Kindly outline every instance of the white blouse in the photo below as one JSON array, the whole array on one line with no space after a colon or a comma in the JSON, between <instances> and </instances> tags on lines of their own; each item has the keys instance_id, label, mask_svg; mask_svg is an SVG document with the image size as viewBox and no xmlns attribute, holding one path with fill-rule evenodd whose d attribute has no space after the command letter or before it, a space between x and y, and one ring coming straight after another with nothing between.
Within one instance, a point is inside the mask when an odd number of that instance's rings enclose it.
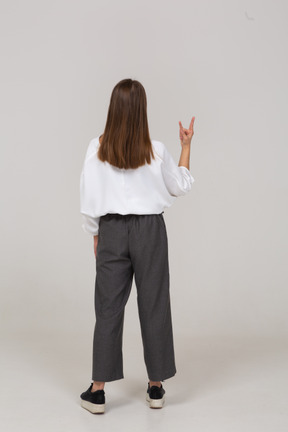
<instances>
[{"instance_id":1,"label":"white blouse","mask_svg":"<svg viewBox=\"0 0 288 432\"><path fill-rule=\"evenodd\" d=\"M100 145L99 136L91 140L88 146L80 179L80 210L83 220L82 228L87 233L93 236L98 235L100 216L110 213L129 214L158 214L163 212L164 208L170 207L176 198L190 191L194 179L188 169L183 166L178 166L164 144L159 141L151 140L154 153L155 160L151 158L151 164L146 164L136 169L121 169L112 165L106 161L100 161L97 156L97 151Z\"/></svg>"}]
</instances>

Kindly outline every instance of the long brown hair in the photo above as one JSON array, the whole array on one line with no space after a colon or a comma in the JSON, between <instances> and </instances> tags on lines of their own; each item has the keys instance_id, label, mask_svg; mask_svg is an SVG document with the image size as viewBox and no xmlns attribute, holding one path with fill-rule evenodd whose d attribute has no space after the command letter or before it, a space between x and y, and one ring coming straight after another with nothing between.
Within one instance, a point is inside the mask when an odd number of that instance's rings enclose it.
<instances>
[{"instance_id":1,"label":"long brown hair","mask_svg":"<svg viewBox=\"0 0 288 432\"><path fill-rule=\"evenodd\" d=\"M151 155L154 160L155 158L149 133L147 114L147 101L145 89L139 81L130 79L123 79L116 85L112 91L104 133L98 152L98 158L104 162L106 161L119 168L130 168L134 169L151 162Z\"/></svg>"}]
</instances>

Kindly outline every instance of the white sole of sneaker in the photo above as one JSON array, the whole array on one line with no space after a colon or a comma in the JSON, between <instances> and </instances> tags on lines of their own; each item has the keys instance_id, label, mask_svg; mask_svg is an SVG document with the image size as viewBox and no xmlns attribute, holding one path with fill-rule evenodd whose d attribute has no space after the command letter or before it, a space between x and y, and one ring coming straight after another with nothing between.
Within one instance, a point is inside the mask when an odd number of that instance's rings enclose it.
<instances>
[{"instance_id":1,"label":"white sole of sneaker","mask_svg":"<svg viewBox=\"0 0 288 432\"><path fill-rule=\"evenodd\" d=\"M105 412L105 404L95 404L88 401L82 400L81 401L81 406L87 410L94 414L100 414Z\"/></svg>"},{"instance_id":2,"label":"white sole of sneaker","mask_svg":"<svg viewBox=\"0 0 288 432\"><path fill-rule=\"evenodd\" d=\"M165 395L160 399L152 399L150 398L148 393L147 392L146 399L146 400L149 404L150 408L162 408L165 402Z\"/></svg>"}]
</instances>

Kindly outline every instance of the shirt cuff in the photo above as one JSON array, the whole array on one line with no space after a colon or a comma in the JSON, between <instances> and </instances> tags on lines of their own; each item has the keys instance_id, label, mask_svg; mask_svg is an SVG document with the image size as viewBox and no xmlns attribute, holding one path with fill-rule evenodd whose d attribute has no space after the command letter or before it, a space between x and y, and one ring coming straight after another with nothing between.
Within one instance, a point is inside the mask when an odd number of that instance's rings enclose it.
<instances>
[{"instance_id":1,"label":"shirt cuff","mask_svg":"<svg viewBox=\"0 0 288 432\"><path fill-rule=\"evenodd\" d=\"M191 173L188 169L187 167L183 166L179 166L180 170L182 171L184 182L184 191L190 191L193 183L195 180Z\"/></svg>"},{"instance_id":2,"label":"shirt cuff","mask_svg":"<svg viewBox=\"0 0 288 432\"><path fill-rule=\"evenodd\" d=\"M83 222L81 226L84 231L84 232L93 236L97 236L99 232L99 223L100 217L92 217L85 214L82 214L82 220Z\"/></svg>"}]
</instances>

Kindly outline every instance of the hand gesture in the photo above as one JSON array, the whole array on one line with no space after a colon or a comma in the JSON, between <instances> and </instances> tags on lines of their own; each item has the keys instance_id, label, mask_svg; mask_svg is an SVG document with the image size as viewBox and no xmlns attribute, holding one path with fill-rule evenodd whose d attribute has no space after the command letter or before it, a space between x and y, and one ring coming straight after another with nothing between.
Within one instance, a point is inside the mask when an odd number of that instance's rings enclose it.
<instances>
[{"instance_id":1,"label":"hand gesture","mask_svg":"<svg viewBox=\"0 0 288 432\"><path fill-rule=\"evenodd\" d=\"M179 135L181 142L181 146L186 145L190 145L191 141L192 138L194 133L194 129L193 129L195 117L192 117L192 119L190 123L189 129L187 129L183 128L181 121L179 121L179 126L180 130L179 131Z\"/></svg>"}]
</instances>

